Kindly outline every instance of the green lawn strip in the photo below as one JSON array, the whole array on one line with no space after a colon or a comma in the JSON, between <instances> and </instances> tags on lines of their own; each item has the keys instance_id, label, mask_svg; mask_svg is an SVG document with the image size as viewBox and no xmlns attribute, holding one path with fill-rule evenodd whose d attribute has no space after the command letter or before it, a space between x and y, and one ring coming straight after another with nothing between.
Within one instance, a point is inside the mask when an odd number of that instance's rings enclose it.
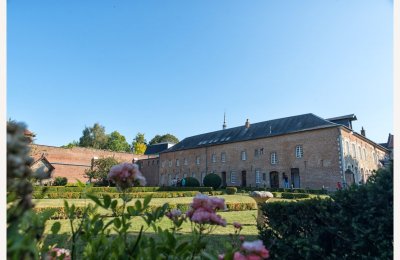
<instances>
[{"instance_id":1,"label":"green lawn strip","mask_svg":"<svg viewBox=\"0 0 400 260\"><path fill-rule=\"evenodd\" d=\"M213 234L207 237L208 244L207 249L208 252L217 252L221 253L221 249L223 248L224 244L230 242L230 238L229 234L234 234L234 229L232 225L234 221L241 223L243 227L241 234L245 236L246 240L251 241L257 239L258 231L256 225L256 220L257 210L249 210L251 211L229 212L218 212L222 217L226 219L227 223L227 227L218 227L213 233ZM47 243L57 243L59 247L70 248L70 228L68 220L50 220L46 223L45 234L47 234ZM144 226L145 234L150 236L154 235L154 231L146 225L142 218L137 217L131 220L132 225L130 229L132 240L134 236L136 236L141 227ZM182 230L178 233L186 239L191 240L191 226L189 222L187 222L182 225ZM50 235L51 231L50 230L54 222L61 222L61 228L59 234L55 235ZM165 217L157 224L164 229L167 228L172 227L172 223L168 218ZM116 234L112 230L111 234Z\"/></svg>"},{"instance_id":2,"label":"green lawn strip","mask_svg":"<svg viewBox=\"0 0 400 260\"><path fill-rule=\"evenodd\" d=\"M37 207L58 207L64 205L64 200L67 200L69 204L74 204L77 206L84 206L90 203L95 203L88 199L34 199L33 201ZM178 198L153 198L150 203L150 205L161 206L165 203L175 204L182 203L188 204L192 202L193 197L180 197ZM226 202L235 203L235 202L248 203L256 203L252 198L248 196L238 195L221 195L216 197L224 198ZM128 205L133 205L135 202L137 200L143 201L143 199L133 199ZM122 205L122 200L119 198L119 205Z\"/></svg>"}]
</instances>

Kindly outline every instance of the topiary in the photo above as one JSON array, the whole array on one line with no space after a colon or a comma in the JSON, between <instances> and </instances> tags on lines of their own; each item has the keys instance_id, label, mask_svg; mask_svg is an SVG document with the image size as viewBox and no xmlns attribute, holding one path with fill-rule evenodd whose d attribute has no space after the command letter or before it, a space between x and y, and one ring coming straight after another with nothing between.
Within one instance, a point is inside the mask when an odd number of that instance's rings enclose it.
<instances>
[{"instance_id":1,"label":"topiary","mask_svg":"<svg viewBox=\"0 0 400 260\"><path fill-rule=\"evenodd\" d=\"M56 177L53 183L53 186L64 186L66 185L68 181L66 177Z\"/></svg>"},{"instance_id":2,"label":"topiary","mask_svg":"<svg viewBox=\"0 0 400 260\"><path fill-rule=\"evenodd\" d=\"M235 187L226 187L226 193L230 195L232 195L236 193L237 192L237 188Z\"/></svg>"},{"instance_id":3,"label":"topiary","mask_svg":"<svg viewBox=\"0 0 400 260\"><path fill-rule=\"evenodd\" d=\"M222 182L222 180L220 176L216 174L212 173L211 173L209 174L208 174L204 177L203 182L204 186L209 187L213 187L213 189L215 189L219 188Z\"/></svg>"},{"instance_id":4,"label":"topiary","mask_svg":"<svg viewBox=\"0 0 400 260\"><path fill-rule=\"evenodd\" d=\"M192 177L188 177L184 178L185 180L185 185L183 186L188 187L199 187L200 185L200 183L196 178Z\"/></svg>"}]
</instances>

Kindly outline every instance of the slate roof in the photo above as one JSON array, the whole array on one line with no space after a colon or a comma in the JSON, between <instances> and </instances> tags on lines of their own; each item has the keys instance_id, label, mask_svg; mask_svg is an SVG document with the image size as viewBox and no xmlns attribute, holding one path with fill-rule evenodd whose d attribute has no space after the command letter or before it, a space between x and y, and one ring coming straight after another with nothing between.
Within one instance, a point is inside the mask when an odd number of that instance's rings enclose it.
<instances>
[{"instance_id":1,"label":"slate roof","mask_svg":"<svg viewBox=\"0 0 400 260\"><path fill-rule=\"evenodd\" d=\"M243 125L238 127L230 128L213 132L192 136L184 139L180 142L164 152L170 152L189 149L235 142L251 140L260 138L264 138L286 134L310 130L333 127L337 127L339 125L319 117L311 113L300 115L277 119L251 124L249 128L247 128Z\"/></svg>"},{"instance_id":2,"label":"slate roof","mask_svg":"<svg viewBox=\"0 0 400 260\"><path fill-rule=\"evenodd\" d=\"M166 142L162 143L147 146L146 150L144 154L145 155L149 155L158 154L163 151L167 150L173 144Z\"/></svg>"}]
</instances>

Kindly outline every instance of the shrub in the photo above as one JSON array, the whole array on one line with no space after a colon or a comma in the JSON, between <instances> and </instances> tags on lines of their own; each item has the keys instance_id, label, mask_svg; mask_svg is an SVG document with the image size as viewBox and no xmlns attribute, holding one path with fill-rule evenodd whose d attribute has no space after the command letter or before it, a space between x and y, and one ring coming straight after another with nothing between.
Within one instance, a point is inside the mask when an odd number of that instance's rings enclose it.
<instances>
[{"instance_id":1,"label":"shrub","mask_svg":"<svg viewBox=\"0 0 400 260\"><path fill-rule=\"evenodd\" d=\"M212 187L214 189L218 189L220 186L222 182L222 180L220 176L216 174L212 173L205 175L203 182L204 186L208 187Z\"/></svg>"},{"instance_id":2,"label":"shrub","mask_svg":"<svg viewBox=\"0 0 400 260\"><path fill-rule=\"evenodd\" d=\"M200 183L196 178L192 177L186 177L185 180L185 187L199 187L200 185Z\"/></svg>"},{"instance_id":3,"label":"shrub","mask_svg":"<svg viewBox=\"0 0 400 260\"><path fill-rule=\"evenodd\" d=\"M65 177L56 177L53 183L54 186L64 186L68 183L68 179Z\"/></svg>"},{"instance_id":4,"label":"shrub","mask_svg":"<svg viewBox=\"0 0 400 260\"><path fill-rule=\"evenodd\" d=\"M226 187L226 193L230 195L236 194L237 190L237 188L235 187Z\"/></svg>"},{"instance_id":5,"label":"shrub","mask_svg":"<svg viewBox=\"0 0 400 260\"><path fill-rule=\"evenodd\" d=\"M265 225L259 226L260 236L270 251L271 259L316 259L320 258L339 259L393 259L393 169L380 169L377 174L370 177L365 185L353 186L346 190L339 191L333 194L332 198L322 199L318 198L293 202L274 202L263 204L262 209L265 218Z\"/></svg>"},{"instance_id":6,"label":"shrub","mask_svg":"<svg viewBox=\"0 0 400 260\"><path fill-rule=\"evenodd\" d=\"M281 194L281 198L286 199L298 199L309 198L309 194L303 193L292 193L284 192L282 193Z\"/></svg>"}]
</instances>

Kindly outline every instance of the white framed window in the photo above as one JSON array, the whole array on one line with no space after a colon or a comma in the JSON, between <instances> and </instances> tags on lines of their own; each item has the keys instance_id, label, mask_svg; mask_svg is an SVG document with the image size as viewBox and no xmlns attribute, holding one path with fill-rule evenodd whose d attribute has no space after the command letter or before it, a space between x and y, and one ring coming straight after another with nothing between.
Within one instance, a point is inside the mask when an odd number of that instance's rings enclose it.
<instances>
[{"instance_id":1,"label":"white framed window","mask_svg":"<svg viewBox=\"0 0 400 260\"><path fill-rule=\"evenodd\" d=\"M262 183L261 182L261 176L260 171L261 170L257 169L255 171L255 180L256 184Z\"/></svg>"},{"instance_id":2,"label":"white framed window","mask_svg":"<svg viewBox=\"0 0 400 260\"><path fill-rule=\"evenodd\" d=\"M263 155L264 153L264 148L261 148L259 152L260 155Z\"/></svg>"},{"instance_id":3,"label":"white framed window","mask_svg":"<svg viewBox=\"0 0 400 260\"><path fill-rule=\"evenodd\" d=\"M181 165L180 164L179 159L176 159L176 165L177 167Z\"/></svg>"},{"instance_id":4,"label":"white framed window","mask_svg":"<svg viewBox=\"0 0 400 260\"><path fill-rule=\"evenodd\" d=\"M349 155L350 155L349 143L350 142L346 141L346 154Z\"/></svg>"},{"instance_id":5,"label":"white framed window","mask_svg":"<svg viewBox=\"0 0 400 260\"><path fill-rule=\"evenodd\" d=\"M225 163L226 161L226 154L227 153L223 152L221 154L221 162Z\"/></svg>"},{"instance_id":6,"label":"white framed window","mask_svg":"<svg viewBox=\"0 0 400 260\"><path fill-rule=\"evenodd\" d=\"M165 161L162 161L161 167L164 168L165 166Z\"/></svg>"},{"instance_id":7,"label":"white framed window","mask_svg":"<svg viewBox=\"0 0 400 260\"><path fill-rule=\"evenodd\" d=\"M364 147L363 150L364 160L368 160L367 159L366 149Z\"/></svg>"},{"instance_id":8,"label":"white framed window","mask_svg":"<svg viewBox=\"0 0 400 260\"><path fill-rule=\"evenodd\" d=\"M362 159L361 147L359 145L358 148L358 158Z\"/></svg>"},{"instance_id":9,"label":"white framed window","mask_svg":"<svg viewBox=\"0 0 400 260\"><path fill-rule=\"evenodd\" d=\"M196 159L196 164L199 165L200 165L200 156L197 156Z\"/></svg>"},{"instance_id":10,"label":"white framed window","mask_svg":"<svg viewBox=\"0 0 400 260\"><path fill-rule=\"evenodd\" d=\"M275 165L273 164L277 164L277 156L276 152L272 152L271 155L270 161L271 159L270 163L271 161L271 164Z\"/></svg>"},{"instance_id":11,"label":"white framed window","mask_svg":"<svg viewBox=\"0 0 400 260\"><path fill-rule=\"evenodd\" d=\"M211 156L211 161L214 163L216 163L217 160L216 155L214 152Z\"/></svg>"},{"instance_id":12,"label":"white framed window","mask_svg":"<svg viewBox=\"0 0 400 260\"><path fill-rule=\"evenodd\" d=\"M187 158L184 158L184 165L188 165L188 163Z\"/></svg>"},{"instance_id":13,"label":"white framed window","mask_svg":"<svg viewBox=\"0 0 400 260\"><path fill-rule=\"evenodd\" d=\"M230 174L230 180L232 184L235 184L236 182L236 172L235 171L231 171Z\"/></svg>"},{"instance_id":14,"label":"white framed window","mask_svg":"<svg viewBox=\"0 0 400 260\"><path fill-rule=\"evenodd\" d=\"M295 150L296 158L302 158L303 156L303 149L302 145L297 145Z\"/></svg>"},{"instance_id":15,"label":"white framed window","mask_svg":"<svg viewBox=\"0 0 400 260\"><path fill-rule=\"evenodd\" d=\"M247 155L246 151L242 151L241 154L241 160L243 160L243 161L247 160Z\"/></svg>"},{"instance_id":16,"label":"white framed window","mask_svg":"<svg viewBox=\"0 0 400 260\"><path fill-rule=\"evenodd\" d=\"M259 149L255 149L255 151L254 156L257 157L259 156Z\"/></svg>"},{"instance_id":17,"label":"white framed window","mask_svg":"<svg viewBox=\"0 0 400 260\"><path fill-rule=\"evenodd\" d=\"M169 160L168 165L169 163L169 167L172 167L172 160Z\"/></svg>"},{"instance_id":18,"label":"white framed window","mask_svg":"<svg viewBox=\"0 0 400 260\"><path fill-rule=\"evenodd\" d=\"M196 178L196 173L194 172L193 171L191 177Z\"/></svg>"},{"instance_id":19,"label":"white framed window","mask_svg":"<svg viewBox=\"0 0 400 260\"><path fill-rule=\"evenodd\" d=\"M354 158L358 158L356 156L356 149L355 144L352 144L352 155Z\"/></svg>"},{"instance_id":20,"label":"white framed window","mask_svg":"<svg viewBox=\"0 0 400 260\"><path fill-rule=\"evenodd\" d=\"M183 178L186 178L187 177L187 173L184 173L183 176Z\"/></svg>"}]
</instances>

